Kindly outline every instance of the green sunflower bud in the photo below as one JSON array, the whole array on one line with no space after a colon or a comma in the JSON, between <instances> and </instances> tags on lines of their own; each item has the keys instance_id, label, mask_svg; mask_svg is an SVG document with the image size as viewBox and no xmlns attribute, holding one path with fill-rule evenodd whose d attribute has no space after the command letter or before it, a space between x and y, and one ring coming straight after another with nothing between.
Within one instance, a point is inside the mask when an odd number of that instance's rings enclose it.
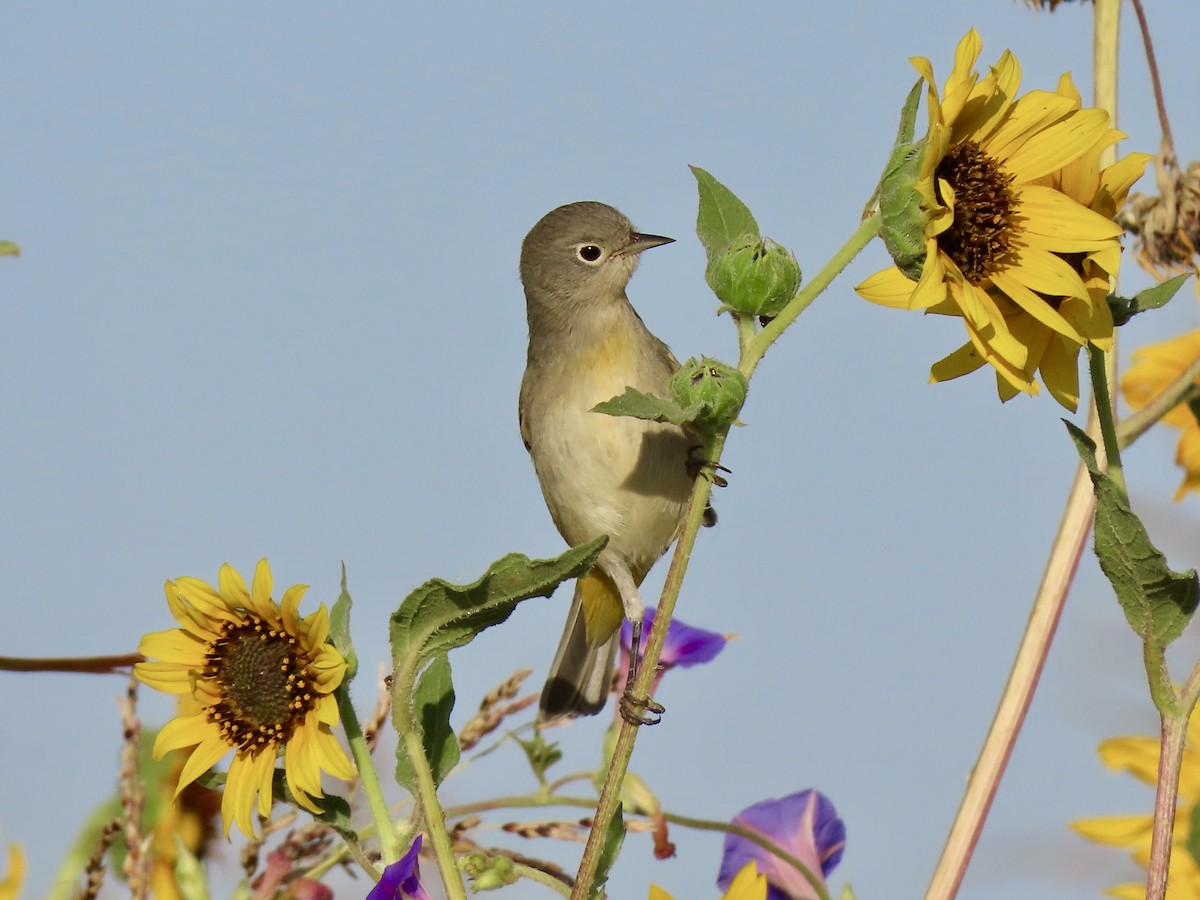
<instances>
[{"instance_id":1,"label":"green sunflower bud","mask_svg":"<svg viewBox=\"0 0 1200 900\"><path fill-rule=\"evenodd\" d=\"M881 236L898 269L911 280L919 280L926 255L925 230L928 217L921 204L922 196L916 188L923 155L923 143L897 146L880 183Z\"/></svg>"},{"instance_id":2,"label":"green sunflower bud","mask_svg":"<svg viewBox=\"0 0 1200 900\"><path fill-rule=\"evenodd\" d=\"M748 385L745 377L738 369L715 359L703 357L698 360L690 359L673 375L670 384L671 398L688 412L693 426L702 431L717 431L733 424L745 400Z\"/></svg>"},{"instance_id":3,"label":"green sunflower bud","mask_svg":"<svg viewBox=\"0 0 1200 900\"><path fill-rule=\"evenodd\" d=\"M801 282L801 270L794 255L786 248L767 238L747 235L734 240L720 253L714 255L705 272L706 281L725 306L733 311L751 315L776 316L797 293Z\"/></svg>"}]
</instances>

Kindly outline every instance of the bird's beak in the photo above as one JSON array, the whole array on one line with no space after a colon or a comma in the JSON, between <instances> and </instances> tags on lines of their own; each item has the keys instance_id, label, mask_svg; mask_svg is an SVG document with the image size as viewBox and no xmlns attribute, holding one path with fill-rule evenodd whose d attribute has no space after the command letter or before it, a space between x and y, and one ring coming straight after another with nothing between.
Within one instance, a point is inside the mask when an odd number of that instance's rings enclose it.
<instances>
[{"instance_id":1,"label":"bird's beak","mask_svg":"<svg viewBox=\"0 0 1200 900\"><path fill-rule=\"evenodd\" d=\"M674 242L674 238L656 235L633 232L631 236L629 243L620 251L621 255L636 255L645 250Z\"/></svg>"}]
</instances>

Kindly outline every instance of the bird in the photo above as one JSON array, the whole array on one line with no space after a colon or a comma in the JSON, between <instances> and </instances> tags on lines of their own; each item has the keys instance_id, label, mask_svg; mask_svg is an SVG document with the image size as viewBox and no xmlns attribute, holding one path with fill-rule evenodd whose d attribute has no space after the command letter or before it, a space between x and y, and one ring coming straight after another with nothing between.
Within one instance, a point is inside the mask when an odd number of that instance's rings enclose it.
<instances>
[{"instance_id":1,"label":"bird","mask_svg":"<svg viewBox=\"0 0 1200 900\"><path fill-rule=\"evenodd\" d=\"M540 719L593 715L603 708L611 686L622 618L630 619L638 636L645 606L638 588L681 530L694 481L690 455L697 441L681 426L593 412L594 405L622 394L627 386L663 397L679 364L669 348L648 329L628 299L626 288L644 251L673 242L671 238L639 232L625 215L604 203L584 201L557 207L539 220L521 243L520 274L526 300L529 335L527 361L519 397L519 428L555 527L571 547L605 535L609 539L589 572L576 580L568 617L540 699Z\"/></svg>"}]
</instances>

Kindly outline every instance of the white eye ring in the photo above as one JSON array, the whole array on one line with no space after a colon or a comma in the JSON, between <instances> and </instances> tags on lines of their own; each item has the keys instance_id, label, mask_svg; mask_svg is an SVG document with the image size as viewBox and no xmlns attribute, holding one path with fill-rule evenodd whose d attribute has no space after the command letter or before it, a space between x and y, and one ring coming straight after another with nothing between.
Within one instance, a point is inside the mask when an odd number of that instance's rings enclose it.
<instances>
[{"instance_id":1,"label":"white eye ring","mask_svg":"<svg viewBox=\"0 0 1200 900\"><path fill-rule=\"evenodd\" d=\"M598 245L591 243L587 243L576 246L576 256L582 262L590 266L595 266L601 263L604 258L604 252Z\"/></svg>"}]
</instances>

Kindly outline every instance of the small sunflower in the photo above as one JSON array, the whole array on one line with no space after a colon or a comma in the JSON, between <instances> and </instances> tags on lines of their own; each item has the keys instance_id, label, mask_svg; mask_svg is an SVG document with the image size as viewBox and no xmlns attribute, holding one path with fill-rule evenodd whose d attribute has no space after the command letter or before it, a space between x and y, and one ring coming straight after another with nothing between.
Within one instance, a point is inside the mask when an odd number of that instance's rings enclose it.
<instances>
[{"instance_id":1,"label":"small sunflower","mask_svg":"<svg viewBox=\"0 0 1200 900\"><path fill-rule=\"evenodd\" d=\"M311 812L321 812L313 798L323 797L320 780L322 769L344 780L354 777L354 769L330 730L339 718L334 692L344 677L347 662L327 641L330 620L324 605L302 620L297 611L306 586L292 586L277 605L272 600L272 577L265 558L257 564L251 591L237 572L227 564L220 569L217 589L196 578L181 578L164 586L168 604L181 628L145 635L138 649L151 660L135 666L137 678L148 686L173 694L191 696L200 705L194 713L178 715L161 729L153 747L156 758L176 749L194 748L177 779L181 791L233 750L220 807L226 836L234 820L245 835L253 836L252 812L268 817L272 803L272 780L278 755L283 752L285 780L297 802Z\"/></svg>"},{"instance_id":2,"label":"small sunflower","mask_svg":"<svg viewBox=\"0 0 1200 900\"><path fill-rule=\"evenodd\" d=\"M1104 110L1084 107L1068 75L1054 92L1032 91L1014 100L1020 81L1019 61L1007 50L984 79L974 69L982 44L973 28L958 45L953 70L940 97L929 60L917 56L911 61L927 84L929 121L916 189L921 197L926 252L919 279L914 281L895 266L876 274L855 288L864 298L882 305L962 317L970 342L934 365L931 381L955 378L989 363L996 371L1001 398L1038 393L1037 373L1060 404L1074 410L1078 400L1077 353L1087 342L1111 346L1113 323L1107 306L1108 278L1119 266L1121 229L1113 220L1116 208L1150 157L1136 153L1100 172L1098 164L1102 151L1121 138Z\"/></svg>"},{"instance_id":3,"label":"small sunflower","mask_svg":"<svg viewBox=\"0 0 1200 900\"><path fill-rule=\"evenodd\" d=\"M1134 409L1140 409L1180 377L1183 373L1200 355L1200 328L1166 341L1139 348L1133 355L1133 364L1121 379L1121 389L1127 403ZM1175 501L1181 500L1189 491L1200 491L1200 424L1186 404L1181 403L1165 415L1161 421L1181 430L1176 453L1176 464L1184 468L1184 479L1175 493Z\"/></svg>"}]
</instances>

